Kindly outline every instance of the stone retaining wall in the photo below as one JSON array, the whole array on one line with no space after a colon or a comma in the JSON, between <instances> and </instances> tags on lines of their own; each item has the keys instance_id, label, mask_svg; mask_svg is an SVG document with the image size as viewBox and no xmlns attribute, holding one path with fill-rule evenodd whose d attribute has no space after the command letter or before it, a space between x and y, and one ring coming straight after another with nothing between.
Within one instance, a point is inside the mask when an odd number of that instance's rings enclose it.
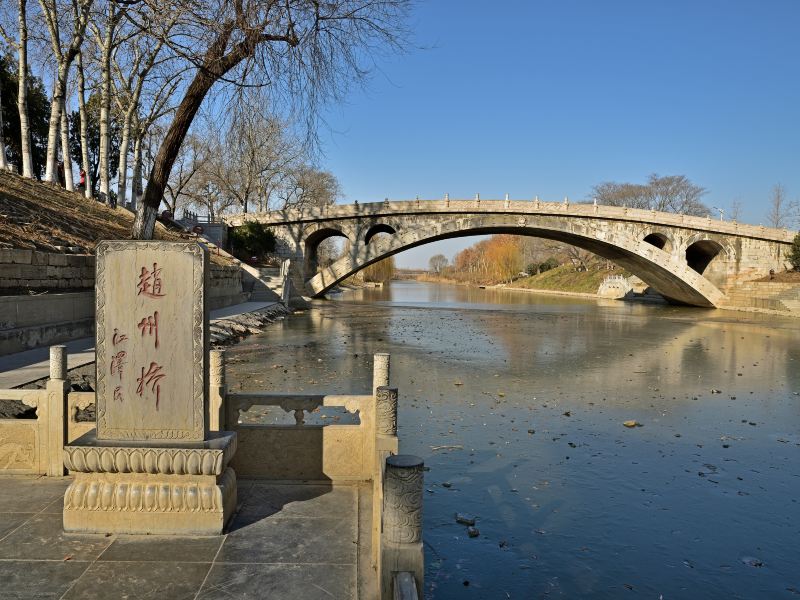
<instances>
[{"instance_id":1,"label":"stone retaining wall","mask_svg":"<svg viewBox=\"0 0 800 600\"><path fill-rule=\"evenodd\" d=\"M243 271L237 265L221 265L211 264L209 270L208 298L209 310L213 310L241 303L247 301L250 294L243 289Z\"/></svg>"},{"instance_id":2,"label":"stone retaining wall","mask_svg":"<svg viewBox=\"0 0 800 600\"><path fill-rule=\"evenodd\" d=\"M79 292L73 293L55 294L0 296L0 355L8 354L68 340L91 336L94 330L94 292Z\"/></svg>"},{"instance_id":3,"label":"stone retaining wall","mask_svg":"<svg viewBox=\"0 0 800 600\"><path fill-rule=\"evenodd\" d=\"M91 336L94 332L94 291L61 293L57 290L93 289L94 285L94 256L55 254L25 250L12 250L0 249L0 356L38 347ZM209 311L245 302L249 299L249 292L244 291L242 283L242 271L237 265L222 265L210 264L207 292ZM18 292L26 290L37 293L33 295Z\"/></svg>"},{"instance_id":4,"label":"stone retaining wall","mask_svg":"<svg viewBox=\"0 0 800 600\"><path fill-rule=\"evenodd\" d=\"M78 255L51 253L22 249L0 249L0 294L5 290L16 290L25 289L36 292L45 291L89 289L94 286L94 268L95 260L93 255Z\"/></svg>"}]
</instances>

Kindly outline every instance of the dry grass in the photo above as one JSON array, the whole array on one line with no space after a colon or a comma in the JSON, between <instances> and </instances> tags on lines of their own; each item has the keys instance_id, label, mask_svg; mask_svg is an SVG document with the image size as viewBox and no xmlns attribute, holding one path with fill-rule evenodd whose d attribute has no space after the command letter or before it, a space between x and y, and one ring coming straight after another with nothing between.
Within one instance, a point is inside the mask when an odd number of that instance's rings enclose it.
<instances>
[{"instance_id":1,"label":"dry grass","mask_svg":"<svg viewBox=\"0 0 800 600\"><path fill-rule=\"evenodd\" d=\"M589 271L581 272L576 271L573 265L564 265L534 276L517 280L511 286L516 287L554 291L563 291L596 294L601 283L608 275L622 275L628 277L629 273L622 269L610 271L604 269L598 270L593 266Z\"/></svg>"},{"instance_id":2,"label":"dry grass","mask_svg":"<svg viewBox=\"0 0 800 600\"><path fill-rule=\"evenodd\" d=\"M766 276L754 281L762 282L789 283L795 283L800 284L800 271L781 271L775 273L774 276Z\"/></svg>"},{"instance_id":3,"label":"dry grass","mask_svg":"<svg viewBox=\"0 0 800 600\"><path fill-rule=\"evenodd\" d=\"M90 253L94 252L96 244L102 240L129 239L133 218L130 212L121 208L113 209L94 200L87 199L79 193L66 191L58 185L31 180L12 173L0 172L0 248L18 248L57 252L57 246L68 246L79 247ZM156 239L175 241L192 239L189 235L167 230L160 224L156 226Z\"/></svg>"}]
</instances>

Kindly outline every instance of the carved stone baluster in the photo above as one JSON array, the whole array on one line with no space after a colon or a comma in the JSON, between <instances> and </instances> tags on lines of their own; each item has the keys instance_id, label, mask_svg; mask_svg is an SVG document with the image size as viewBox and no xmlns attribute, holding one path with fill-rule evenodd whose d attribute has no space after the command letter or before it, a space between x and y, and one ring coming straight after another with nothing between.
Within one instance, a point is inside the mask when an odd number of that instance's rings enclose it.
<instances>
[{"instance_id":1,"label":"carved stone baluster","mask_svg":"<svg viewBox=\"0 0 800 600\"><path fill-rule=\"evenodd\" d=\"M392 388L385 386L379 386L375 395L376 402L376 431L378 435L382 435L397 436L397 422L398 392L397 388Z\"/></svg>"},{"instance_id":2,"label":"carved stone baluster","mask_svg":"<svg viewBox=\"0 0 800 600\"><path fill-rule=\"evenodd\" d=\"M224 350L212 350L209 354L209 430L214 431L219 431L225 428L225 412L224 403L227 392L225 377L225 354Z\"/></svg>"}]
</instances>

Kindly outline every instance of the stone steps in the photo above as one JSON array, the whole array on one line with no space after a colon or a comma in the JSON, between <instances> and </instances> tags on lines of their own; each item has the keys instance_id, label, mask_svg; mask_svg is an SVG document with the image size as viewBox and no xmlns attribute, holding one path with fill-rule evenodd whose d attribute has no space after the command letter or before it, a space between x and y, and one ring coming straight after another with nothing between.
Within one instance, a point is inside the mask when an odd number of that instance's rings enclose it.
<instances>
[{"instance_id":1,"label":"stone steps","mask_svg":"<svg viewBox=\"0 0 800 600\"><path fill-rule=\"evenodd\" d=\"M781 312L800 312L800 285L791 283L769 282L746 282L731 287L726 290L727 301L726 307L755 308Z\"/></svg>"}]
</instances>

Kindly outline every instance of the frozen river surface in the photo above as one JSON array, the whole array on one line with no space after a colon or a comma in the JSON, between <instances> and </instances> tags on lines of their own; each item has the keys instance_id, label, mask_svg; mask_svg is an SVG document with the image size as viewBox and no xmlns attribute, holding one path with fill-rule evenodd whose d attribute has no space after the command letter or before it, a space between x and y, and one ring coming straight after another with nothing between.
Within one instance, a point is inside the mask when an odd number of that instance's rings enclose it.
<instances>
[{"instance_id":1,"label":"frozen river surface","mask_svg":"<svg viewBox=\"0 0 800 600\"><path fill-rule=\"evenodd\" d=\"M392 384L400 388L399 431L402 452L423 456L427 465L425 503L426 597L434 599L505 598L800 598L800 323L794 320L691 308L639 305L396 281L383 290L361 290L295 315L229 350L229 381L234 390L368 392L373 352L392 353ZM472 539L453 516L457 512L475 516L480 535ZM632 419L641 425L630 429L622 424Z\"/></svg>"}]
</instances>

